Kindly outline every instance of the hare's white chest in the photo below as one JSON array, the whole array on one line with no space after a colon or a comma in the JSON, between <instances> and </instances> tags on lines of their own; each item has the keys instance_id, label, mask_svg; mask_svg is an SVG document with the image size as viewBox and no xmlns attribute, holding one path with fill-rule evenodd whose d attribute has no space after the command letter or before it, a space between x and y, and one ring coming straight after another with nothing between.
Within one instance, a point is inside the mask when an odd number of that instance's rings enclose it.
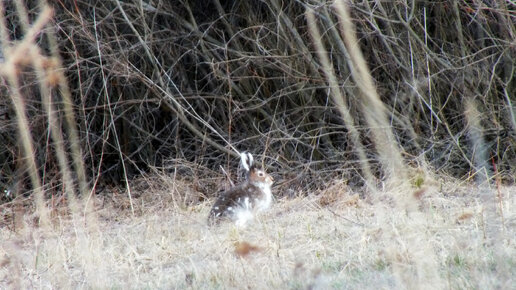
<instances>
[{"instance_id":1,"label":"hare's white chest","mask_svg":"<svg viewBox=\"0 0 516 290\"><path fill-rule=\"evenodd\" d=\"M249 201L249 197L245 197L243 201L240 205L240 206L234 209L233 212L233 219L238 227L245 227L248 221L252 220L254 216L252 210L252 206L250 202Z\"/></svg>"},{"instance_id":2,"label":"hare's white chest","mask_svg":"<svg viewBox=\"0 0 516 290\"><path fill-rule=\"evenodd\" d=\"M262 191L263 195L262 197L255 200L256 206L255 206L257 211L262 211L267 209L270 207L272 200L272 196L271 187L267 185L261 185L263 186L259 186L260 190Z\"/></svg>"},{"instance_id":3,"label":"hare's white chest","mask_svg":"<svg viewBox=\"0 0 516 290\"><path fill-rule=\"evenodd\" d=\"M266 185L258 186L261 194L255 196L251 195L240 197L237 202L238 205L234 208L231 209L233 219L238 227L245 227L248 222L254 218L254 213L259 212L266 210L270 207L272 200L272 194L270 186Z\"/></svg>"}]
</instances>

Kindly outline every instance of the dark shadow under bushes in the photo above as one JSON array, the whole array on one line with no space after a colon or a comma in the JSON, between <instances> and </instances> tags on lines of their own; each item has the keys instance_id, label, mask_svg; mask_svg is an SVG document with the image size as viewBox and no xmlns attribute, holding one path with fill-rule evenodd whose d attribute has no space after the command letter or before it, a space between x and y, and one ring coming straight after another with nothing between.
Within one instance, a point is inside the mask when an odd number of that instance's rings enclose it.
<instances>
[{"instance_id":1,"label":"dark shadow under bushes","mask_svg":"<svg viewBox=\"0 0 516 290\"><path fill-rule=\"evenodd\" d=\"M73 98L85 163L91 179L116 184L172 159L180 159L213 169L223 166L233 170L238 162L231 147L254 152L273 173L283 176L285 186L303 189L318 186L335 177L347 178L353 186L361 183L358 161L345 125L330 99L326 80L313 50L304 15L307 5L315 10L328 52L371 163L381 177L368 127L361 113L362 101L350 76L349 58L334 34L337 20L329 3L314 1L215 1L52 1L60 48ZM365 1L352 4L351 10L362 50L377 86L378 91L389 112L390 121L405 158L416 163L427 162L438 171L462 178L476 171L475 148L468 143L468 127L464 117L466 99L474 99L481 114L482 136L487 147L490 169L507 182L514 182L516 158L515 81L515 7L504 1L493 1L492 6L469 1L444 2L436 1ZM1 187L5 188L24 177L16 141L15 119L5 117L12 105L2 98L0 113L2 144L0 151ZM38 136L37 159L41 170L56 167L46 148L46 120L37 94L26 94L33 133ZM11 22L12 36L17 35L15 22ZM45 47L44 34L39 41ZM2 88L2 94L10 93Z\"/></svg>"}]
</instances>

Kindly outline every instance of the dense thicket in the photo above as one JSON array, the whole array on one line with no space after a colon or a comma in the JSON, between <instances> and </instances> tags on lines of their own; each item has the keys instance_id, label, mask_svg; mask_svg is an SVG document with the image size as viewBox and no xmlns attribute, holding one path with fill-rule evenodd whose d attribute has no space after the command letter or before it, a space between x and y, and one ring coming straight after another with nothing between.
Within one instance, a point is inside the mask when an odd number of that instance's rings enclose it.
<instances>
[{"instance_id":1,"label":"dense thicket","mask_svg":"<svg viewBox=\"0 0 516 290\"><path fill-rule=\"evenodd\" d=\"M363 104L355 83L350 77L351 69L346 49L341 43L331 2L266 0L262 1L103 1L50 1L55 13L54 28L59 38L59 47L74 100L75 115L79 129L85 164L92 179L100 173L101 179L120 182L124 176L135 176L151 166L163 166L190 175L202 167L218 170L219 166L235 165L238 159L230 155L232 148L254 152L274 172L279 172L290 186L313 185L339 175L360 182L357 160L345 126L329 95L328 84L322 72L306 26L305 9L310 6L316 12L323 39L371 163L376 165L376 152L371 140L369 129L361 113ZM472 100L481 115L481 137L488 148L489 168L513 183L516 169L516 106L514 73L516 48L515 7L508 1L353 1L351 9L362 49L382 100L386 105L394 132L408 162L413 165L426 160L434 169L459 177L476 171L475 151L464 115L466 100ZM29 71L24 78L24 89L32 133L37 148L37 161L47 183L57 176L56 166L44 111L32 77ZM17 141L16 122L9 98L0 98L0 136L2 143L0 150L1 186L5 188L26 177ZM6 6L6 18L12 39L22 38L23 34L17 23L15 8ZM38 39L42 48L47 49L44 32ZM40 11L34 4L29 13L35 18ZM3 87L1 95L9 95L9 88ZM59 105L59 94L53 100Z\"/></svg>"}]
</instances>

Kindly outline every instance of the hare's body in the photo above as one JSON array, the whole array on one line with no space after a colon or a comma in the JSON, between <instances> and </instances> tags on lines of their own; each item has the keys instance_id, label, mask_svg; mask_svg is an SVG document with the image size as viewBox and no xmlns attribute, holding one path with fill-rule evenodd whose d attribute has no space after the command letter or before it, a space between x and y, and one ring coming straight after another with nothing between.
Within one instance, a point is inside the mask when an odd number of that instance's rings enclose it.
<instances>
[{"instance_id":1,"label":"hare's body","mask_svg":"<svg viewBox=\"0 0 516 290\"><path fill-rule=\"evenodd\" d=\"M273 182L273 178L262 170L255 168L252 163L253 162L252 155L245 153L242 156L242 164L247 172L247 177L246 181L222 193L216 201L211 210L208 218L210 222L212 220L227 217L235 221L238 226L244 226L249 220L253 218L255 212L263 211L270 207L272 200L271 186Z\"/></svg>"}]
</instances>

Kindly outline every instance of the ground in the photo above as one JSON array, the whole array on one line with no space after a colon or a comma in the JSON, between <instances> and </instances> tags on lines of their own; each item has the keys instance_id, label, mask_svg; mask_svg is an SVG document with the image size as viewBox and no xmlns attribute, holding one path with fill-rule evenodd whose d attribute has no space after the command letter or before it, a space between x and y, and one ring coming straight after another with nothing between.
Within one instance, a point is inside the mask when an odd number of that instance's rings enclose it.
<instances>
[{"instance_id":1,"label":"ground","mask_svg":"<svg viewBox=\"0 0 516 290\"><path fill-rule=\"evenodd\" d=\"M213 199L182 206L174 197L150 203L143 197L133 197L135 215L126 207L117 207L115 203L103 202L86 220L82 214L73 215L62 213L54 215L50 230L35 226L29 214L16 227L4 225L0 229L0 288L28 289L33 288L68 289L74 288L157 289L400 289L515 289L516 257L515 243L516 229L516 187L491 187L493 205L491 209L481 202L481 196L474 185L451 183L427 188L412 196L412 206L400 205L393 198L393 190L376 193L378 197L365 199L337 181L327 189L326 195L310 194L304 197L277 199L271 210L257 217L245 228L238 228L229 222L210 227L205 223ZM172 191L163 190L155 195L171 195Z\"/></svg>"}]
</instances>

